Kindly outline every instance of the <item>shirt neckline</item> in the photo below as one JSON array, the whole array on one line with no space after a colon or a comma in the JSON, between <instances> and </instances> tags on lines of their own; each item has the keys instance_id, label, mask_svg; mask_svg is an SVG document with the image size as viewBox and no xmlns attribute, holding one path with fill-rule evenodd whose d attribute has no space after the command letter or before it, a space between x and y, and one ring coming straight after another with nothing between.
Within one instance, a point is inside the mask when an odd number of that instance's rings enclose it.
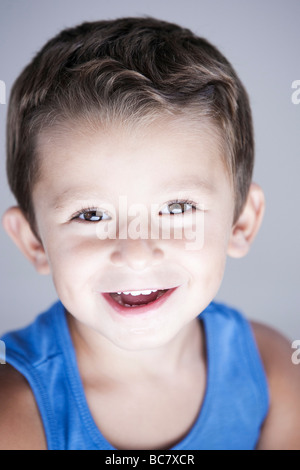
<instances>
[{"instance_id":1,"label":"shirt neckline","mask_svg":"<svg viewBox=\"0 0 300 470\"><path fill-rule=\"evenodd\" d=\"M64 357L64 362L69 383L83 423L92 441L97 449L114 450L118 451L102 434L95 422L88 405L83 385L78 367L75 350L67 322L66 311L62 303L59 300L58 310L59 312L57 333L60 338L61 347ZM188 434L180 441L168 450L194 450L189 448L189 443L195 439L199 440L210 405L212 390L211 382L212 382L214 364L211 346L213 342L212 334L214 330L209 327L209 322L211 315L211 303L197 318L203 322L204 328L207 364L206 383L203 401L197 417Z\"/></svg>"}]
</instances>

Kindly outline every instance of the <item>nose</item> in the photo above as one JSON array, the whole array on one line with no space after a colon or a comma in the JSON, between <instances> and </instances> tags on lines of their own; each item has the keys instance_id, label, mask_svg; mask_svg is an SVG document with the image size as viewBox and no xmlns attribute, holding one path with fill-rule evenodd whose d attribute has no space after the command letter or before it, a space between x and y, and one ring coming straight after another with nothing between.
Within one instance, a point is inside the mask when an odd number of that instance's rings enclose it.
<instances>
[{"instance_id":1,"label":"nose","mask_svg":"<svg viewBox=\"0 0 300 470\"><path fill-rule=\"evenodd\" d=\"M161 261L163 257L163 253L161 249L152 245L150 241L146 239L140 239L132 240L134 239L119 240L119 245L117 249L113 251L111 255L111 262L117 266L122 266L126 265L135 270L139 271L156 264Z\"/></svg>"}]
</instances>

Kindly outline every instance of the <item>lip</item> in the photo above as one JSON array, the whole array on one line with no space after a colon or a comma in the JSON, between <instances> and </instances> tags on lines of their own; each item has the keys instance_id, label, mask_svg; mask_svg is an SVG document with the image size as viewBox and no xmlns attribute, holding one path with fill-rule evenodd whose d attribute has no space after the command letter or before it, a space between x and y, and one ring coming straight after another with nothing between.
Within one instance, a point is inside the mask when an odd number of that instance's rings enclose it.
<instances>
[{"instance_id":1,"label":"lip","mask_svg":"<svg viewBox=\"0 0 300 470\"><path fill-rule=\"evenodd\" d=\"M104 298L114 310L118 313L122 315L139 315L155 311L161 307L169 298L173 293L179 286L167 290L168 291L157 300L145 305L137 307L125 307L119 304L111 298L110 293L100 293Z\"/></svg>"}]
</instances>

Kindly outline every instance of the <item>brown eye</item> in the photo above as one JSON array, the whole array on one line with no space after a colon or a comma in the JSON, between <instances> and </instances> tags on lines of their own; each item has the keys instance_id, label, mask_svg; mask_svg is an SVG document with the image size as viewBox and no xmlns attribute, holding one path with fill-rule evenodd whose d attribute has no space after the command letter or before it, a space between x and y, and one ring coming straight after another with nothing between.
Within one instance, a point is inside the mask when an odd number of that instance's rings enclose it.
<instances>
[{"instance_id":1,"label":"brown eye","mask_svg":"<svg viewBox=\"0 0 300 470\"><path fill-rule=\"evenodd\" d=\"M167 211L165 212L161 211L160 214L168 214L172 215L181 214L190 210L191 209L188 209L193 207L192 204L191 204L184 202L172 202L174 203L170 203L165 207L167 207Z\"/></svg>"},{"instance_id":2,"label":"brown eye","mask_svg":"<svg viewBox=\"0 0 300 470\"><path fill-rule=\"evenodd\" d=\"M104 212L96 210L87 210L89 211L85 211L81 212L78 216L78 219L90 222L98 222L105 219L106 220L109 218Z\"/></svg>"}]
</instances>

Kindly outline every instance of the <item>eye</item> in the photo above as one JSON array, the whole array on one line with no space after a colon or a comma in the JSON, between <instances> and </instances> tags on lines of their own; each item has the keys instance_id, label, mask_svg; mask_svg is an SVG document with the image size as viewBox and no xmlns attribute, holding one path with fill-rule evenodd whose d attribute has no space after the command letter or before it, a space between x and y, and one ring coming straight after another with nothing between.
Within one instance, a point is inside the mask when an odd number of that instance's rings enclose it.
<instances>
[{"instance_id":1,"label":"eye","mask_svg":"<svg viewBox=\"0 0 300 470\"><path fill-rule=\"evenodd\" d=\"M178 214L182 214L184 212L190 212L192 208L197 209L192 201L182 201L176 200L168 203L164 212L163 210L158 214L174 215Z\"/></svg>"},{"instance_id":2,"label":"eye","mask_svg":"<svg viewBox=\"0 0 300 470\"><path fill-rule=\"evenodd\" d=\"M83 209L72 218L72 220L74 220L79 219L80 221L93 222L99 222L103 220L107 220L111 218L104 212L96 209Z\"/></svg>"}]
</instances>

